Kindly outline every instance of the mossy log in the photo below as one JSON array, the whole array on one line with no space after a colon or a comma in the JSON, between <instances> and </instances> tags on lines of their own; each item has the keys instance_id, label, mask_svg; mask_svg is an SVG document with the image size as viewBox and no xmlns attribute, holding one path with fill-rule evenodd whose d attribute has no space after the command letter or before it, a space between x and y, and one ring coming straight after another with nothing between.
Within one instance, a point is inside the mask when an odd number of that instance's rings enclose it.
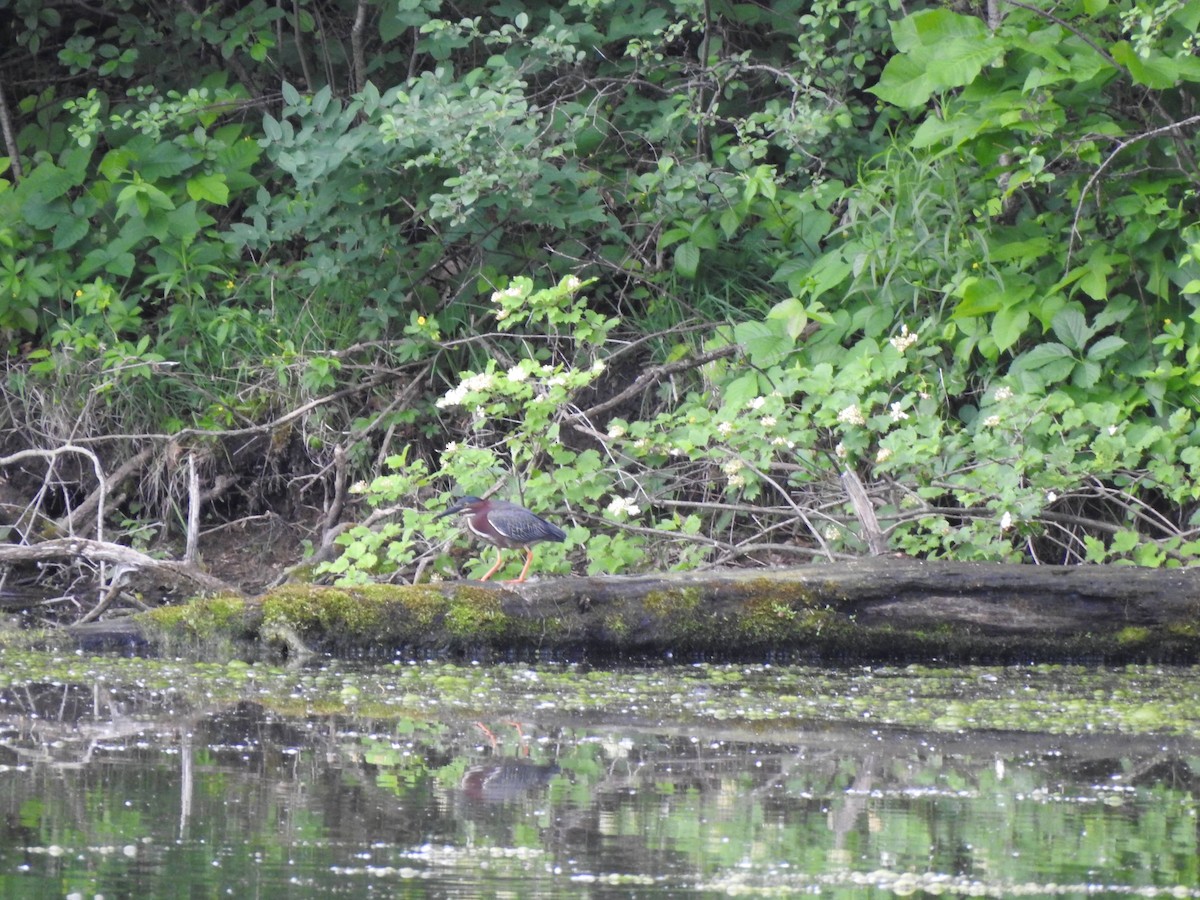
<instances>
[{"instance_id":1,"label":"mossy log","mask_svg":"<svg viewBox=\"0 0 1200 900\"><path fill-rule=\"evenodd\" d=\"M253 653L265 650L396 656L445 653L506 658L611 659L766 659L824 662L873 661L1194 661L1200 659L1200 570L1152 570L1116 567L1041 567L874 559L845 564L630 577L546 578L520 585L465 582L350 588L287 585L254 600L225 596L160 609L136 618L140 635L169 652ZM94 638L103 631L85 629L76 633Z\"/></svg>"}]
</instances>

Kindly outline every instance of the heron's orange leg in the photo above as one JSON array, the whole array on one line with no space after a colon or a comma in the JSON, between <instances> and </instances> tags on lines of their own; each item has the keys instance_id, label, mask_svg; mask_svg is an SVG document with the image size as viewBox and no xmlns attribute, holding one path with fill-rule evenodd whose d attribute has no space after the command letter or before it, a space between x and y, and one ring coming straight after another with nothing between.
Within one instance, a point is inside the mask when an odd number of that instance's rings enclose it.
<instances>
[{"instance_id":1,"label":"heron's orange leg","mask_svg":"<svg viewBox=\"0 0 1200 900\"><path fill-rule=\"evenodd\" d=\"M493 566L480 580L483 581L487 581L501 566L503 562L502 554L502 550L498 548L497 562Z\"/></svg>"},{"instance_id":2,"label":"heron's orange leg","mask_svg":"<svg viewBox=\"0 0 1200 900\"><path fill-rule=\"evenodd\" d=\"M506 580L506 583L517 583L524 582L533 558L533 552L532 548L527 548L527 558L521 573L518 578Z\"/></svg>"}]
</instances>

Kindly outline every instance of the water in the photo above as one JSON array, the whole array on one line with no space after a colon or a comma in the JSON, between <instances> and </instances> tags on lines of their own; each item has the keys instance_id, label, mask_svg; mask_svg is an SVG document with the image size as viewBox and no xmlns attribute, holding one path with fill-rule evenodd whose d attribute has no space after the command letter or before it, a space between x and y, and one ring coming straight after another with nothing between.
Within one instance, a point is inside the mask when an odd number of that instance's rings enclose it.
<instances>
[{"instance_id":1,"label":"water","mask_svg":"<svg viewBox=\"0 0 1200 900\"><path fill-rule=\"evenodd\" d=\"M758 666L702 666L618 671L411 661L368 667L330 663L305 671L8 653L0 653L0 897L640 897L980 895L985 896L1200 896L1196 773L1200 771L1200 709L1196 669L1131 668L1113 671L1075 667L827 670Z\"/></svg>"}]
</instances>

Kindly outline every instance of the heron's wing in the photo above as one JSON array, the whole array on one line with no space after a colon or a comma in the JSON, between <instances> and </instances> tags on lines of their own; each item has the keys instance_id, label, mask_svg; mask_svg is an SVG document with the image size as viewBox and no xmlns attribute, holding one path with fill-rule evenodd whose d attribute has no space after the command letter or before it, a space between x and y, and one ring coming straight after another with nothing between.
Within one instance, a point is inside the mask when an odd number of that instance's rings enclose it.
<instances>
[{"instance_id":1,"label":"heron's wing","mask_svg":"<svg viewBox=\"0 0 1200 900\"><path fill-rule=\"evenodd\" d=\"M563 542L566 537L566 533L556 526L523 509L519 515L504 515L502 509L501 514L489 516L489 521L493 528L507 539L522 545L543 541Z\"/></svg>"}]
</instances>

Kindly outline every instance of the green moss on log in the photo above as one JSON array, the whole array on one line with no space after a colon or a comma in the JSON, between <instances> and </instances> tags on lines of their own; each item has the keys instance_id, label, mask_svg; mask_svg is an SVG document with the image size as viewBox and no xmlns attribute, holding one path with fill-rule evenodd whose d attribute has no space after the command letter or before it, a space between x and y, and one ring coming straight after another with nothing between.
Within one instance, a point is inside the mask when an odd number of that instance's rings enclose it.
<instances>
[{"instance_id":1,"label":"green moss on log","mask_svg":"<svg viewBox=\"0 0 1200 900\"><path fill-rule=\"evenodd\" d=\"M235 596L217 595L180 604L160 607L138 615L138 620L147 638L162 654L212 658L229 658L245 654L246 647L257 637L257 621L245 599Z\"/></svg>"},{"instance_id":2,"label":"green moss on log","mask_svg":"<svg viewBox=\"0 0 1200 900\"><path fill-rule=\"evenodd\" d=\"M574 602L538 602L536 595L477 583L340 588L293 584L277 589L261 600L216 597L156 610L141 617L147 638L166 654L199 656L262 655L263 648L359 654L419 649L456 653L500 650L509 653L574 652L581 649L599 655L672 651L722 657L757 656L765 652L815 660L869 659L878 660L923 659L1022 662L1038 659L1189 660L1200 658L1200 622L1186 621L1163 625L1132 624L1079 634L983 633L974 622L931 619L925 627L898 627L892 621L866 621L825 586L801 585L755 576L717 590L691 583L661 587L644 594L582 595Z\"/></svg>"}]
</instances>

